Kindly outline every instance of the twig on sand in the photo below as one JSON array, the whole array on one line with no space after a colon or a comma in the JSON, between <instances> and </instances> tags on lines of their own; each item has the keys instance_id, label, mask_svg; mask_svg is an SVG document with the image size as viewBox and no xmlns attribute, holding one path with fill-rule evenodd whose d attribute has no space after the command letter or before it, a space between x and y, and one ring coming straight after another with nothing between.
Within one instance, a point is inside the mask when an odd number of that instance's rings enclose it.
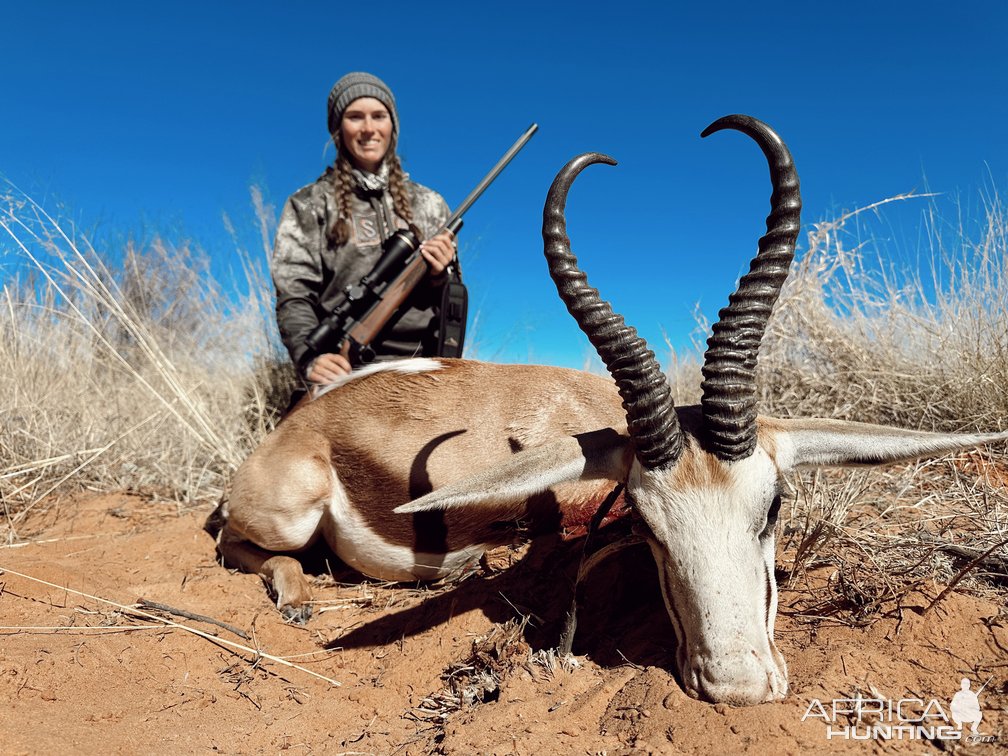
<instances>
[{"instance_id":1,"label":"twig on sand","mask_svg":"<svg viewBox=\"0 0 1008 756\"><path fill-rule=\"evenodd\" d=\"M995 556L989 551L985 554L977 549L934 539L928 539L935 549L952 555L961 559L973 560L979 558L982 562L996 572L990 574L1000 582L1004 582L1008 577L1008 559L999 556Z\"/></svg>"},{"instance_id":2,"label":"twig on sand","mask_svg":"<svg viewBox=\"0 0 1008 756\"><path fill-rule=\"evenodd\" d=\"M946 587L926 608L922 610L921 615L926 614L936 605L974 568L982 562L996 550L1008 544L1008 539L1004 539L994 545L967 564L950 582Z\"/></svg>"},{"instance_id":3,"label":"twig on sand","mask_svg":"<svg viewBox=\"0 0 1008 756\"><path fill-rule=\"evenodd\" d=\"M155 611L162 612L189 619L214 625L227 630L244 639L249 641L249 635L244 631L234 626L208 616L195 613L182 609L175 608L167 605L141 598L137 602L139 609L149 609Z\"/></svg>"},{"instance_id":4,"label":"twig on sand","mask_svg":"<svg viewBox=\"0 0 1008 756\"><path fill-rule=\"evenodd\" d=\"M93 534L88 534L45 539L21 541L13 543L8 543L0 544L0 549L15 549L44 544L57 543L103 537L106 537L110 534L98 533Z\"/></svg>"},{"instance_id":5,"label":"twig on sand","mask_svg":"<svg viewBox=\"0 0 1008 756\"><path fill-rule=\"evenodd\" d=\"M268 660L299 671L324 681L333 686L340 687L341 683L304 667L290 662L283 658L216 636L186 625L172 621L161 616L119 603L37 578L0 566L0 574L11 575L111 606L128 613L158 622L165 626L185 631L209 641L239 656L243 653L253 656L251 663L257 663L261 660Z\"/></svg>"},{"instance_id":6,"label":"twig on sand","mask_svg":"<svg viewBox=\"0 0 1008 756\"><path fill-rule=\"evenodd\" d=\"M0 626L0 635L13 635L21 633L44 634L71 633L91 633L98 634L132 632L143 630L163 630L163 624L150 624L148 625L100 626L75 625L61 626Z\"/></svg>"}]
</instances>

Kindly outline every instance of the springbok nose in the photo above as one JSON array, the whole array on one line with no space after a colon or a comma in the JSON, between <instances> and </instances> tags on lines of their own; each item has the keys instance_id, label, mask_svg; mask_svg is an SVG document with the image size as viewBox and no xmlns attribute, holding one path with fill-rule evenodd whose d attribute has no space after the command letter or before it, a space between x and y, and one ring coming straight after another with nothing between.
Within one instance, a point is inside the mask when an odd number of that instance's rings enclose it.
<instances>
[{"instance_id":1,"label":"springbok nose","mask_svg":"<svg viewBox=\"0 0 1008 756\"><path fill-rule=\"evenodd\" d=\"M739 706L751 705L784 698L787 691L786 676L782 674L772 659L765 658L754 650L715 656L699 656L692 659L690 673L684 676L687 681L687 692L714 703L726 703Z\"/></svg>"}]
</instances>

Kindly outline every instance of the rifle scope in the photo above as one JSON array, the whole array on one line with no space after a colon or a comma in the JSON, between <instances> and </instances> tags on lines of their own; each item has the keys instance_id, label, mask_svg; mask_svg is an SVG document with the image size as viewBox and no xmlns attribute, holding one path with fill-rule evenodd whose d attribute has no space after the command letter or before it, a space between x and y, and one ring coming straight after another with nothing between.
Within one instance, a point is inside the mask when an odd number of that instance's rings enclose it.
<instances>
[{"instance_id":1,"label":"rifle scope","mask_svg":"<svg viewBox=\"0 0 1008 756\"><path fill-rule=\"evenodd\" d=\"M366 315L381 299L382 293L418 252L421 242L411 230L398 230L384 242L382 254L376 264L358 283L348 286L330 314L324 318L305 340L308 349L301 361L306 362L332 348L338 349L346 337L348 330L346 326ZM539 127L534 122L512 146L451 215L443 227L436 234L448 229L455 236L463 225L461 217L482 194L535 133Z\"/></svg>"}]
</instances>

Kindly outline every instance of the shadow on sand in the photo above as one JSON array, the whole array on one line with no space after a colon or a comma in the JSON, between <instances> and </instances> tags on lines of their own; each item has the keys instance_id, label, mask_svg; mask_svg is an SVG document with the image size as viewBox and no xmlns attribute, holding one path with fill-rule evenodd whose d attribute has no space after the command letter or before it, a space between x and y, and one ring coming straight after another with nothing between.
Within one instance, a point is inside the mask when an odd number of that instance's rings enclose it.
<instances>
[{"instance_id":1,"label":"shadow on sand","mask_svg":"<svg viewBox=\"0 0 1008 756\"><path fill-rule=\"evenodd\" d=\"M327 648L354 648L377 647L444 625L455 616L478 608L494 624L523 616L528 617L523 639L534 649L556 648L572 596L573 583L581 556L582 540L563 542L556 534L533 539L524 558L506 570L465 579L450 588L432 594L417 605L370 620L328 643ZM624 549L600 563L583 581L578 590L578 626L573 653L590 657L595 663L606 667L632 664L673 668L676 639L661 597L654 561L646 544ZM627 530L618 522L600 531L601 543L616 539ZM346 576L350 582L362 579L348 569ZM314 563L305 561L305 570L312 570Z\"/></svg>"}]
</instances>

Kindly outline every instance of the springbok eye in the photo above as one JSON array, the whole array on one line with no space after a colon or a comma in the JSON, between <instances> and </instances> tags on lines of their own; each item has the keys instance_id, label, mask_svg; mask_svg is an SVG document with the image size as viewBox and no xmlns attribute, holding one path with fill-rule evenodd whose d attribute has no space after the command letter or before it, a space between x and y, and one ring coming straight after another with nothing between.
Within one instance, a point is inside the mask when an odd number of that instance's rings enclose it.
<instances>
[{"instance_id":1,"label":"springbok eye","mask_svg":"<svg viewBox=\"0 0 1008 756\"><path fill-rule=\"evenodd\" d=\"M776 525L781 505L781 496L779 491L774 497L767 513L766 522L765 526L760 536L761 538L765 538L772 532Z\"/></svg>"}]
</instances>

